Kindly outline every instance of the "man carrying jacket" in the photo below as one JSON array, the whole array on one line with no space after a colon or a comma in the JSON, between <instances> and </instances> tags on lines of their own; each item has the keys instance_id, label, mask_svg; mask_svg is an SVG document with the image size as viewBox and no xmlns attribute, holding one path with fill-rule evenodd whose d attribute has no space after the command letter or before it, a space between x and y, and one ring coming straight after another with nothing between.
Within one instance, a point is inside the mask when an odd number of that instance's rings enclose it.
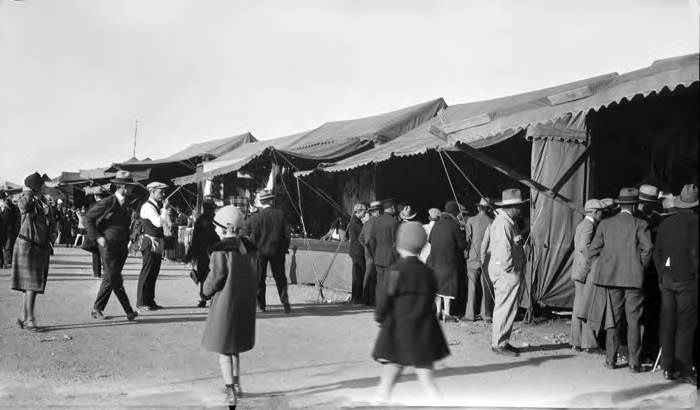
<instances>
[{"instance_id":1,"label":"man carrying jacket","mask_svg":"<svg viewBox=\"0 0 700 410\"><path fill-rule=\"evenodd\" d=\"M285 271L285 256L288 251L290 240L290 235L285 216L283 211L273 206L275 194L268 190L264 190L257 194L262 208L250 218L249 227L250 240L255 244L258 251L258 289L257 296L258 308L262 311L266 311L266 285L267 267L269 263L285 313L291 313L291 308L288 296L288 286Z\"/></svg>"},{"instance_id":2,"label":"man carrying jacket","mask_svg":"<svg viewBox=\"0 0 700 410\"><path fill-rule=\"evenodd\" d=\"M91 314L94 319L105 319L103 312L113 291L123 308L129 321L133 320L139 315L132 308L123 285L122 270L128 255L129 225L131 213L131 208L128 199L133 192L134 187L138 185L127 171L119 171L111 182L115 185L116 189L114 194L96 203L85 215L85 225L88 237L97 243L104 267L101 285Z\"/></svg>"},{"instance_id":3,"label":"man carrying jacket","mask_svg":"<svg viewBox=\"0 0 700 410\"><path fill-rule=\"evenodd\" d=\"M623 314L627 323L627 339L629 354L629 367L631 372L641 372L640 358L641 354L641 321L644 304L643 284L644 280L644 269L651 259L652 246L648 224L641 219L633 216L634 207L638 200L638 190L634 188L621 188L617 201L621 208L620 213L601 221L589 249L589 258L599 256L599 269L595 284L606 287L607 297L607 309L612 313L613 328L606 329L606 358L605 367L611 369L616 368L616 361L624 324Z\"/></svg>"}]
</instances>

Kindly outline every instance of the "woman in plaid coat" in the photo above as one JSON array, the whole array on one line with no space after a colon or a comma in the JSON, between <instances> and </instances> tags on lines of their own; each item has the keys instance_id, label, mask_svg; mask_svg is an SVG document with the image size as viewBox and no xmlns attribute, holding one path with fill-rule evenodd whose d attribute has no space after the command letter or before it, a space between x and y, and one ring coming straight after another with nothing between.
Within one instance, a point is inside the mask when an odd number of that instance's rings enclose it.
<instances>
[{"instance_id":1,"label":"woman in plaid coat","mask_svg":"<svg viewBox=\"0 0 700 410\"><path fill-rule=\"evenodd\" d=\"M21 213L21 224L19 233L14 247L12 269L12 289L23 292L22 318L17 320L18 325L22 328L34 331L38 329L35 323L34 309L36 294L43 294L47 279L51 246L50 241L49 216L50 210L41 195L44 185L44 181L41 175L34 173L26 178L24 182L28 189L17 203Z\"/></svg>"}]
</instances>

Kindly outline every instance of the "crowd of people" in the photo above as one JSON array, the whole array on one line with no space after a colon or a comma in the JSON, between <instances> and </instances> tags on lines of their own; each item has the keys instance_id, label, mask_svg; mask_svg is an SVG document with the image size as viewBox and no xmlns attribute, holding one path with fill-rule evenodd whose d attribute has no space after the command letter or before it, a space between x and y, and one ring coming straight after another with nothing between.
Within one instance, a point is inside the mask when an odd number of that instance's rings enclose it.
<instances>
[{"instance_id":1,"label":"crowd of people","mask_svg":"<svg viewBox=\"0 0 700 410\"><path fill-rule=\"evenodd\" d=\"M375 319L381 328L372 356L384 365L378 392L379 400L388 400L396 380L405 366L414 366L428 396L440 396L432 373L433 363L450 354L439 321L482 320L491 323L491 348L495 354L516 357L520 350L509 342L522 295L529 224L521 211L527 201L519 189L505 189L497 202L481 197L475 215L466 218L466 208L453 199L445 203L444 210L430 208L426 225L415 222L418 213L409 205L400 205L396 199L356 204L346 230L352 264L351 303L375 306ZM697 385L695 369L698 287L698 187L687 184L676 197L650 185L621 189L617 199L587 200L584 215L575 232L572 277L575 294L571 325L571 343L573 350L605 351L605 367L616 368L620 345L627 343L630 371L641 372L643 359L653 359L659 345L664 377ZM245 214L233 204L218 208L212 199L204 200L202 212L193 224L192 242L184 258L192 267L191 278L200 288L198 306L203 307L211 300L203 341L204 348L218 353L229 405L241 395L239 354L254 348L255 313L266 311L266 279L269 264L284 312L291 313L284 267L291 236L284 212L276 208L272 191L259 191L257 212ZM113 292L130 322L138 317L138 310L159 310L154 289L166 246L167 215L166 184L154 181L144 187L150 195L137 212L131 204L140 185L124 170L113 178L114 193L78 213L75 235L82 235L82 247L94 253L102 267L101 284L91 314L94 319L105 319L103 312ZM10 247L12 289L23 292L21 328L37 331L34 310L36 295L45 291L52 245L60 233L51 228L56 218L43 193L44 179L37 172L25 178L25 189L16 207L4 197L0 204L4 264L7 268L8 233L16 232L14 245ZM123 286L122 270L129 252L129 242L136 241L143 260L137 288L135 311ZM138 214L140 238L133 238L134 214Z\"/></svg>"}]
</instances>

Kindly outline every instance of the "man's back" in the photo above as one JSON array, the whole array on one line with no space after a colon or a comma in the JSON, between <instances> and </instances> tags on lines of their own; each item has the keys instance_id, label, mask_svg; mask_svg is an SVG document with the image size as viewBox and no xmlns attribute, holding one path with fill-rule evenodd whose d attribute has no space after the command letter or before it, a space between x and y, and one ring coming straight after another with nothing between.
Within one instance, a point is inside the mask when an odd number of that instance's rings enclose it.
<instances>
[{"instance_id":1,"label":"man's back","mask_svg":"<svg viewBox=\"0 0 700 410\"><path fill-rule=\"evenodd\" d=\"M637 288L642 288L644 276L644 267L648 264L651 254L652 246L647 222L633 216L627 212L623 211L618 214L602 221L597 229L589 250L589 256L593 257L599 255L598 272L596 284L606 286Z\"/></svg>"},{"instance_id":2,"label":"man's back","mask_svg":"<svg viewBox=\"0 0 700 410\"><path fill-rule=\"evenodd\" d=\"M692 211L682 211L670 216L662 221L658 229L656 240L656 247L654 251L654 257L657 270L662 278L662 284L667 281L674 282L694 281L697 286L698 272L698 215Z\"/></svg>"},{"instance_id":3,"label":"man's back","mask_svg":"<svg viewBox=\"0 0 700 410\"><path fill-rule=\"evenodd\" d=\"M395 260L395 253L394 249L395 239L395 235L398 223L391 214L386 213L377 217L372 224L369 241L373 253L375 265L386 267L390 266Z\"/></svg>"},{"instance_id":4,"label":"man's back","mask_svg":"<svg viewBox=\"0 0 700 410\"><path fill-rule=\"evenodd\" d=\"M467 245L469 247L468 260L468 265L481 266L480 255L481 244L484 236L484 233L493 220L487 215L481 213L467 219L466 225Z\"/></svg>"},{"instance_id":5,"label":"man's back","mask_svg":"<svg viewBox=\"0 0 700 410\"><path fill-rule=\"evenodd\" d=\"M251 239L258 249L259 254L263 256L271 256L286 252L289 245L289 234L283 211L270 206L261 210L250 219L250 235Z\"/></svg>"}]
</instances>

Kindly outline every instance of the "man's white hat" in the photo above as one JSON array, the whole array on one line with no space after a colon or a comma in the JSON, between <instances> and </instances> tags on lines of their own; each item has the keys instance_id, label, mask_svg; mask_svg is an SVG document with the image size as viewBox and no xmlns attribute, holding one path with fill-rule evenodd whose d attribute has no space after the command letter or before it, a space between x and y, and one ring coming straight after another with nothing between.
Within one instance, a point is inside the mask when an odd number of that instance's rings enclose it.
<instances>
[{"instance_id":1,"label":"man's white hat","mask_svg":"<svg viewBox=\"0 0 700 410\"><path fill-rule=\"evenodd\" d=\"M150 191L158 189L167 189L168 187L169 186L161 182L160 182L155 181L150 183L145 187Z\"/></svg>"}]
</instances>

